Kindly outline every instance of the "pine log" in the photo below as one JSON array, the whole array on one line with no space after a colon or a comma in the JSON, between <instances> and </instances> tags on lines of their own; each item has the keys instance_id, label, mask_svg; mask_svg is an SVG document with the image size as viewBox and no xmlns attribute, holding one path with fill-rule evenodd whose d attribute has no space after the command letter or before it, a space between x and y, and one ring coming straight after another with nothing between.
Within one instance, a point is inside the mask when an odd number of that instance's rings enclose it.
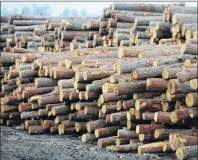
<instances>
[{"instance_id":1,"label":"pine log","mask_svg":"<svg viewBox=\"0 0 198 160\"><path fill-rule=\"evenodd\" d=\"M198 80L196 77L195 79L191 79L189 83L190 83L190 85L191 89L195 90L198 89L198 82L197 84Z\"/></svg>"},{"instance_id":2,"label":"pine log","mask_svg":"<svg viewBox=\"0 0 198 160\"><path fill-rule=\"evenodd\" d=\"M154 99L138 99L137 101L136 99L135 106L136 110L149 109L154 109L161 110L162 107L161 102L160 100Z\"/></svg>"},{"instance_id":3,"label":"pine log","mask_svg":"<svg viewBox=\"0 0 198 160\"><path fill-rule=\"evenodd\" d=\"M154 133L155 129L158 129L163 128L163 124L139 124L141 125L137 125L136 128L136 132L137 134L141 134Z\"/></svg>"},{"instance_id":4,"label":"pine log","mask_svg":"<svg viewBox=\"0 0 198 160\"><path fill-rule=\"evenodd\" d=\"M162 150L163 144L166 142L155 142L153 143L145 144L138 147L138 154L149 153L155 153L162 152Z\"/></svg>"},{"instance_id":5,"label":"pine log","mask_svg":"<svg viewBox=\"0 0 198 160\"><path fill-rule=\"evenodd\" d=\"M116 137L108 137L106 138L99 138L98 141L98 146L100 147L104 147L105 149L106 146L115 145L116 141Z\"/></svg>"},{"instance_id":6,"label":"pine log","mask_svg":"<svg viewBox=\"0 0 198 160\"><path fill-rule=\"evenodd\" d=\"M177 147L176 154L177 158L180 160L188 159L198 157L197 151L198 145L194 145L192 146L182 146L178 148Z\"/></svg>"},{"instance_id":7,"label":"pine log","mask_svg":"<svg viewBox=\"0 0 198 160\"><path fill-rule=\"evenodd\" d=\"M83 143L94 142L97 140L94 134L88 133L86 133L82 135L81 139Z\"/></svg>"},{"instance_id":8,"label":"pine log","mask_svg":"<svg viewBox=\"0 0 198 160\"><path fill-rule=\"evenodd\" d=\"M125 83L116 84L114 87L114 93L117 95L123 95L130 94L145 92L146 90L146 81L142 80L138 80L140 81L137 81Z\"/></svg>"},{"instance_id":9,"label":"pine log","mask_svg":"<svg viewBox=\"0 0 198 160\"><path fill-rule=\"evenodd\" d=\"M186 105L189 107L196 107L198 104L198 97L197 93L193 92L194 93L188 93L186 96Z\"/></svg>"},{"instance_id":10,"label":"pine log","mask_svg":"<svg viewBox=\"0 0 198 160\"><path fill-rule=\"evenodd\" d=\"M106 121L102 119L98 119L98 120L88 122L86 125L87 129L88 132L91 133L97 129L100 128L106 127L107 125L106 126Z\"/></svg>"},{"instance_id":11,"label":"pine log","mask_svg":"<svg viewBox=\"0 0 198 160\"><path fill-rule=\"evenodd\" d=\"M190 117L189 113L190 109L191 108L185 108L180 110L176 110L172 112L171 113L170 118L171 122L176 123L177 123L177 122Z\"/></svg>"},{"instance_id":12,"label":"pine log","mask_svg":"<svg viewBox=\"0 0 198 160\"><path fill-rule=\"evenodd\" d=\"M121 128L120 126L112 126L110 127L103 128L97 129L95 130L94 133L97 139L98 138L104 137L112 135L116 135L117 131L117 130Z\"/></svg>"},{"instance_id":13,"label":"pine log","mask_svg":"<svg viewBox=\"0 0 198 160\"><path fill-rule=\"evenodd\" d=\"M197 17L193 14L187 14L179 13L175 13L174 15L173 13L172 20L172 24L175 25L177 23L183 24L192 23L196 23L197 21Z\"/></svg>"},{"instance_id":14,"label":"pine log","mask_svg":"<svg viewBox=\"0 0 198 160\"><path fill-rule=\"evenodd\" d=\"M170 121L170 117L171 113L169 112L156 112L154 116L154 121L157 123L169 123Z\"/></svg>"},{"instance_id":15,"label":"pine log","mask_svg":"<svg viewBox=\"0 0 198 160\"><path fill-rule=\"evenodd\" d=\"M179 79L180 82L183 83L192 79L197 78L197 68L190 68L182 72L178 72L177 75L176 73L177 79Z\"/></svg>"},{"instance_id":16,"label":"pine log","mask_svg":"<svg viewBox=\"0 0 198 160\"><path fill-rule=\"evenodd\" d=\"M176 151L178 147L179 148L181 146L190 146L197 145L198 141L197 136L191 136L178 133L176 132L174 132L170 134L169 137L169 142L171 147L173 151Z\"/></svg>"}]
</instances>

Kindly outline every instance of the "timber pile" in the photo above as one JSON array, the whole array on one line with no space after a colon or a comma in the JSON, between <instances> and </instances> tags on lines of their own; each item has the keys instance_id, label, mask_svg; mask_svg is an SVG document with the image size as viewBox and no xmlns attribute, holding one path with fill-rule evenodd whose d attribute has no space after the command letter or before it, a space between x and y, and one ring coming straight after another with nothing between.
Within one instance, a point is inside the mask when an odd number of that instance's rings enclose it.
<instances>
[{"instance_id":1,"label":"timber pile","mask_svg":"<svg viewBox=\"0 0 198 160\"><path fill-rule=\"evenodd\" d=\"M99 32L104 31L102 34L100 33L101 36L104 35L102 38L99 38L102 40L103 46L111 46L115 47L122 46L129 46L154 43L158 44L161 39L163 39L162 42L166 41L166 39L172 38L171 29L172 24L164 21L163 17L164 13L162 12L169 7L187 8L189 7L185 7L183 3L178 4L178 3L174 4L160 5L137 3L129 3L131 4L123 3L116 3L107 8L103 9L103 17L108 19L108 21L104 21L100 23L100 28ZM195 9L196 11L196 7L192 7L194 12Z\"/></svg>"},{"instance_id":2,"label":"timber pile","mask_svg":"<svg viewBox=\"0 0 198 160\"><path fill-rule=\"evenodd\" d=\"M111 47L81 48L73 51L57 52L41 52L20 48L12 48L19 53L5 52L1 52L1 115L0 113L1 124L12 125L21 125L21 128L27 131L30 135L48 133L63 135L64 134L81 135L82 143L97 142L98 146L114 151L121 152L137 152L140 154L146 153L175 152L178 159L185 159L197 156L196 148L198 144L197 137L198 133L196 121L198 120L197 73L197 38L193 39L189 39L188 44L176 45L155 45L143 44L138 46L128 47ZM60 21L53 23L48 23L48 29L50 32L50 26L57 26ZM101 27L101 21L90 25L96 28ZM58 30L58 33L66 33L67 31ZM92 34L97 38L100 34ZM111 7L115 8L116 4Z\"/></svg>"}]
</instances>

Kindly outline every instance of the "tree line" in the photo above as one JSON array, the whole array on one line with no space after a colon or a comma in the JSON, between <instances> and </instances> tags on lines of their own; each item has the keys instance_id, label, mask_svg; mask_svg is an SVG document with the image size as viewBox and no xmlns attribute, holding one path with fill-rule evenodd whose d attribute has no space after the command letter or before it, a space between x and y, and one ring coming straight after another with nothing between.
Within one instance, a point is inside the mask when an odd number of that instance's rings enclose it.
<instances>
[{"instance_id":1,"label":"tree line","mask_svg":"<svg viewBox=\"0 0 198 160\"><path fill-rule=\"evenodd\" d=\"M21 8L14 8L10 10L6 8L2 8L1 12L1 16L19 15L36 16L51 16L53 11L52 10L50 6L48 4L42 5L33 4L31 7L27 6L27 5ZM59 16L87 16L86 10L84 9L80 10L82 11L77 11L76 9L64 8L64 9Z\"/></svg>"}]
</instances>

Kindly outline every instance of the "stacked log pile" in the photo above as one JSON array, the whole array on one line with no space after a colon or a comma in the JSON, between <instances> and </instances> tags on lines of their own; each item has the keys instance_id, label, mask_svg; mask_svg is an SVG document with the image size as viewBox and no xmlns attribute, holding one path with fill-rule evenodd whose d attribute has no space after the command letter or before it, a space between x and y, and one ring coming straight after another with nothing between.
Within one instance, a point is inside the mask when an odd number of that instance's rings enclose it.
<instances>
[{"instance_id":1,"label":"stacked log pile","mask_svg":"<svg viewBox=\"0 0 198 160\"><path fill-rule=\"evenodd\" d=\"M146 153L175 152L178 159L185 159L197 156L196 148L198 144L197 136L198 132L196 122L198 118L197 75L197 41L196 37L186 39L186 44L179 45L163 43L159 45L153 44L142 43L142 45L129 47L116 47L121 44L122 39L113 47L93 47L106 44L105 35L110 37L109 33L100 34L108 28L112 31L111 26L120 23L114 19L107 19L110 14L118 16L124 14L126 18L129 12L124 10L140 11L138 7L129 6L124 3L113 4L110 9L104 9L108 14L101 19L92 21L88 18L79 22L72 20L63 21L59 20L49 21L44 28L45 32L53 32L52 35L47 33L46 38L42 35L40 39L42 46L46 43L51 42L55 45L60 43L69 44L71 51L57 52L50 52L58 50L61 51L63 47L51 46L48 52L42 52L33 47L28 49L14 47L10 49L13 52L1 52L1 115L0 113L1 124L12 125L21 125L21 129L27 130L30 135L48 133L63 135L64 134L80 135L83 143L93 142L97 142L98 146L114 151L121 152L137 152L140 154ZM131 37L131 28L117 28L113 34L118 35L116 31L121 31L122 35L127 34ZM164 26L167 22L155 21L156 26ZM155 13L160 13L159 8L162 10L168 6L163 6L159 5ZM141 32L137 31L132 33L140 36L136 40L141 39ZM149 5L147 6L141 12L149 12ZM90 33L91 39L85 39ZM85 46L92 43L92 47ZM144 16L135 19L142 19ZM24 40L28 37L24 35ZM66 50L68 46L64 46ZM145 28L140 25L140 28ZM150 21L147 26L151 24ZM74 24L71 26L67 24Z\"/></svg>"}]
</instances>

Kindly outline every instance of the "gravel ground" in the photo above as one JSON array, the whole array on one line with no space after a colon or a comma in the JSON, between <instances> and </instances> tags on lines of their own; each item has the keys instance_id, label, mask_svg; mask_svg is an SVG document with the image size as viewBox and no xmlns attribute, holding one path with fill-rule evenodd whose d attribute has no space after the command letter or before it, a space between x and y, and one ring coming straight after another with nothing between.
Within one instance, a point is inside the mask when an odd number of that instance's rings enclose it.
<instances>
[{"instance_id":1,"label":"gravel ground","mask_svg":"<svg viewBox=\"0 0 198 160\"><path fill-rule=\"evenodd\" d=\"M133 153L119 153L108 151L104 149L100 148L95 144L82 144L80 137L75 137L67 135L62 136L54 135L38 135L30 136L27 132L19 130L15 127L1 126L1 160L136 160L134 159L143 160L156 160L163 159L170 160L176 159L175 154L150 154L140 155Z\"/></svg>"}]
</instances>

